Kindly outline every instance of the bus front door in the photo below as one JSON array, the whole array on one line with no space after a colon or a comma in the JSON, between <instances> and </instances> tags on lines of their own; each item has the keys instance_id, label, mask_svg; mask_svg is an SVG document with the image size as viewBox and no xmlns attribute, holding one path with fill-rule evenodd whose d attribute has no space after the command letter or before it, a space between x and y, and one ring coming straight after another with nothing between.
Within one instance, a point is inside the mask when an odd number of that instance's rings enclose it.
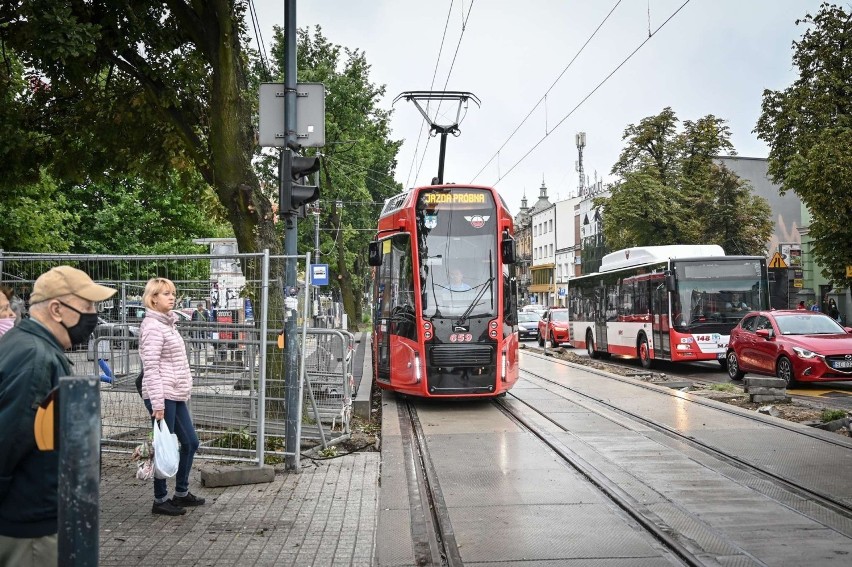
<instances>
[{"instance_id":1,"label":"bus front door","mask_svg":"<svg viewBox=\"0 0 852 567\"><path fill-rule=\"evenodd\" d=\"M652 330L655 353L655 358L662 358L671 359L670 332L670 319L669 314L667 292L664 285L660 284L652 287L651 293L652 297L651 307L652 309Z\"/></svg>"},{"instance_id":2,"label":"bus front door","mask_svg":"<svg viewBox=\"0 0 852 567\"><path fill-rule=\"evenodd\" d=\"M607 327L607 295L604 287L600 287L596 291L598 305L595 311L595 348L597 351L608 352Z\"/></svg>"}]
</instances>

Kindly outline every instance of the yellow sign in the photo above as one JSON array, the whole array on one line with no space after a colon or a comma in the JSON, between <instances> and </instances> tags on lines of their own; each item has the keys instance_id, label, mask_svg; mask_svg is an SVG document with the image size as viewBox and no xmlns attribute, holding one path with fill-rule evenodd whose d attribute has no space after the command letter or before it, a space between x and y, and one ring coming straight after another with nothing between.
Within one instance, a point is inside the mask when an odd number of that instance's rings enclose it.
<instances>
[{"instance_id":1,"label":"yellow sign","mask_svg":"<svg viewBox=\"0 0 852 567\"><path fill-rule=\"evenodd\" d=\"M846 277L848 278L852 278L852 266L846 266Z\"/></svg>"},{"instance_id":2,"label":"yellow sign","mask_svg":"<svg viewBox=\"0 0 852 567\"><path fill-rule=\"evenodd\" d=\"M793 287L798 288L804 288L803 279L794 279L793 282Z\"/></svg>"},{"instance_id":3,"label":"yellow sign","mask_svg":"<svg viewBox=\"0 0 852 567\"><path fill-rule=\"evenodd\" d=\"M781 254L776 252L771 259L769 264L769 268L786 268L788 267Z\"/></svg>"},{"instance_id":4,"label":"yellow sign","mask_svg":"<svg viewBox=\"0 0 852 567\"><path fill-rule=\"evenodd\" d=\"M477 193L465 192L445 193L431 192L425 194L425 202L427 205L434 204L483 204L486 202L484 193L479 192Z\"/></svg>"}]
</instances>

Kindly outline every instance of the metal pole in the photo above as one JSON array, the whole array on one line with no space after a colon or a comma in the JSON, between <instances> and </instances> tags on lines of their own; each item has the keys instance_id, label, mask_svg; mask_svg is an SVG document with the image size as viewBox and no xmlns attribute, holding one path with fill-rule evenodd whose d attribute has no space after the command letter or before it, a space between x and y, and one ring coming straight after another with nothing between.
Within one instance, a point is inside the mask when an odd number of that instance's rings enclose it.
<instances>
[{"instance_id":1,"label":"metal pole","mask_svg":"<svg viewBox=\"0 0 852 567\"><path fill-rule=\"evenodd\" d=\"M298 414L298 408L301 400L298 398L299 382L297 363L297 354L298 342L296 334L297 309L293 309L286 318L285 325L286 348L285 383L285 409L286 413L285 436L285 444L288 454L285 458L285 468L289 470L298 470L300 448ZM283 150L284 153L292 152L292 148L296 146L295 130L296 120L297 53L296 0L285 0L285 129L288 147ZM296 212L290 210L290 203L279 203L280 210L287 211L285 219L285 282L284 297L288 299L296 288L297 248L298 231ZM289 188L292 183L289 159L284 159L281 173L283 184ZM286 189L283 193L289 197L291 191Z\"/></svg>"},{"instance_id":2,"label":"metal pole","mask_svg":"<svg viewBox=\"0 0 852 567\"><path fill-rule=\"evenodd\" d=\"M446 148L447 135L447 131L441 131L441 138L439 160L438 181L438 185L443 184L444 180L444 167Z\"/></svg>"},{"instance_id":3,"label":"metal pole","mask_svg":"<svg viewBox=\"0 0 852 567\"><path fill-rule=\"evenodd\" d=\"M101 409L100 404L99 377L95 376L72 376L59 378L59 421L58 534L58 554L62 565L77 567L94 567L98 566L99 540L99 497Z\"/></svg>"},{"instance_id":4,"label":"metal pole","mask_svg":"<svg viewBox=\"0 0 852 567\"><path fill-rule=\"evenodd\" d=\"M264 249L262 261L261 313L259 359L258 405L257 414L257 458L259 467L264 466L265 434L265 409L267 368L268 330L269 281L270 258L268 249Z\"/></svg>"}]
</instances>

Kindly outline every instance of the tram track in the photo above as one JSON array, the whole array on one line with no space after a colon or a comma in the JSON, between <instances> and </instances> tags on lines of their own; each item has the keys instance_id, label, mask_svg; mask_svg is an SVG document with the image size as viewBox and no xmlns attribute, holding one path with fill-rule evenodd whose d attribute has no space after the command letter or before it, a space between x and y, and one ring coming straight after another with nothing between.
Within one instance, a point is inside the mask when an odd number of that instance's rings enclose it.
<instances>
[{"instance_id":1,"label":"tram track","mask_svg":"<svg viewBox=\"0 0 852 567\"><path fill-rule=\"evenodd\" d=\"M852 519L852 506L818 490L813 489L754 464L744 459L715 447L692 436L681 433L675 429L634 412L627 410L605 400L581 391L544 376L523 369L522 373L563 389L615 413L626 417L711 456L760 478L768 480L796 495L812 501L845 518ZM820 441L848 448L848 444L833 441L829 438L791 427L783 423L776 423L757 415L750 415L732 411L720 406L724 404L707 404L706 400L683 398L690 402L734 414L742 418L779 428L794 431L799 434L811 437ZM565 429L553 420L545 413L511 394L517 400L560 428ZM504 401L500 406L505 412L507 407ZM643 384L637 384L638 387L650 388ZM619 380L620 377L613 376L609 378Z\"/></svg>"},{"instance_id":2,"label":"tram track","mask_svg":"<svg viewBox=\"0 0 852 567\"><path fill-rule=\"evenodd\" d=\"M578 472L615 504L648 532L666 549L686 565L696 567L707 565L689 549L677 540L662 520L646 507L632 497L590 463L511 407L504 399L497 399L492 402L519 427L533 435L546 445L564 461ZM543 413L509 393L514 398L556 425L559 425Z\"/></svg>"},{"instance_id":3,"label":"tram track","mask_svg":"<svg viewBox=\"0 0 852 567\"><path fill-rule=\"evenodd\" d=\"M419 567L434 566L459 567L463 565L445 501L441 490L437 472L431 459L423 430L417 415L417 410L413 402L406 401L398 405L399 422L402 436L408 486L412 539L415 563Z\"/></svg>"}]
</instances>

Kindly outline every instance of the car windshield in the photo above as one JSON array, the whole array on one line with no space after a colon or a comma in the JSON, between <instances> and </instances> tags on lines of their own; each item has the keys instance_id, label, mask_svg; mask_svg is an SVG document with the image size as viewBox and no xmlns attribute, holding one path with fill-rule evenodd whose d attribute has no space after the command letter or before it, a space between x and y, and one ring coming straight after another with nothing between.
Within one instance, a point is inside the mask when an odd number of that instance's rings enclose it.
<instances>
[{"instance_id":1,"label":"car windshield","mask_svg":"<svg viewBox=\"0 0 852 567\"><path fill-rule=\"evenodd\" d=\"M519 322L536 322L540 320L540 316L538 314L531 312L523 312L518 314L518 318Z\"/></svg>"},{"instance_id":2,"label":"car windshield","mask_svg":"<svg viewBox=\"0 0 852 567\"><path fill-rule=\"evenodd\" d=\"M846 332L839 324L828 316L818 315L792 314L788 315L777 315L775 318L780 331L782 335L803 335L826 334L842 334Z\"/></svg>"},{"instance_id":3,"label":"car windshield","mask_svg":"<svg viewBox=\"0 0 852 567\"><path fill-rule=\"evenodd\" d=\"M569 311L565 310L566 311L553 311L550 318L554 321L563 322L569 322Z\"/></svg>"}]
</instances>

